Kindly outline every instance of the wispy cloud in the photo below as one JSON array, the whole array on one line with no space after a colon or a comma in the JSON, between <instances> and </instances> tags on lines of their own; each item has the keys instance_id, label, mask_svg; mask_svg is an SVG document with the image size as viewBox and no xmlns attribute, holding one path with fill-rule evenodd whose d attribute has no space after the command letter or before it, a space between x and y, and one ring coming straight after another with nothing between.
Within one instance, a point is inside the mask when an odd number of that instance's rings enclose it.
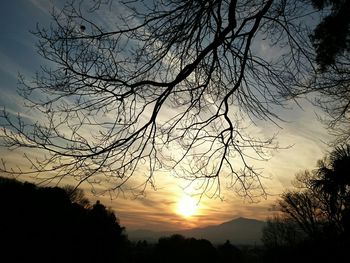
<instances>
[{"instance_id":1,"label":"wispy cloud","mask_svg":"<svg viewBox=\"0 0 350 263\"><path fill-rule=\"evenodd\" d=\"M59 2L51 0L29 0L29 1L32 5L43 13L48 16L50 15L53 7L55 7L55 3L59 3ZM60 1L63 2L64 4L64 1Z\"/></svg>"}]
</instances>

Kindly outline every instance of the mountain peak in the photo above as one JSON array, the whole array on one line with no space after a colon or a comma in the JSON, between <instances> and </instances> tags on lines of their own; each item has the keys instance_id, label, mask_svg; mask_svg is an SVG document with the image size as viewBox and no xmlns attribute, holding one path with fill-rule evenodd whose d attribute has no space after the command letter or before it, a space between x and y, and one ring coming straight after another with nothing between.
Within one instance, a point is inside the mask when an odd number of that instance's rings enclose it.
<instances>
[{"instance_id":1,"label":"mountain peak","mask_svg":"<svg viewBox=\"0 0 350 263\"><path fill-rule=\"evenodd\" d=\"M250 223L261 222L263 222L256 219L249 218L243 217L239 217L235 218L229 221L227 221L219 225L235 224Z\"/></svg>"},{"instance_id":2,"label":"mountain peak","mask_svg":"<svg viewBox=\"0 0 350 263\"><path fill-rule=\"evenodd\" d=\"M251 220L253 219L242 217L238 217L232 220L230 221L244 221Z\"/></svg>"}]
</instances>

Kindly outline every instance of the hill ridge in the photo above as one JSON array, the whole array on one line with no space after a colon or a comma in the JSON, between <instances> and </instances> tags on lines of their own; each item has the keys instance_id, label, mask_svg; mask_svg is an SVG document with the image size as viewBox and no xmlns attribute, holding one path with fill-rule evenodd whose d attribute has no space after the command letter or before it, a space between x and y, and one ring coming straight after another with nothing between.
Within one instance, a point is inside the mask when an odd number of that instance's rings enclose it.
<instances>
[{"instance_id":1,"label":"hill ridge","mask_svg":"<svg viewBox=\"0 0 350 263\"><path fill-rule=\"evenodd\" d=\"M265 225L265 222L257 219L242 217L238 217L231 220L215 225L211 225L203 227L173 231L156 231L144 229L140 229L131 231L127 231L130 239L134 241L145 240L152 242L156 242L161 237L170 236L174 234L179 234L188 237L193 237L199 239L206 239L214 243L224 243L227 239L233 244L252 245L261 243L262 230Z\"/></svg>"}]
</instances>

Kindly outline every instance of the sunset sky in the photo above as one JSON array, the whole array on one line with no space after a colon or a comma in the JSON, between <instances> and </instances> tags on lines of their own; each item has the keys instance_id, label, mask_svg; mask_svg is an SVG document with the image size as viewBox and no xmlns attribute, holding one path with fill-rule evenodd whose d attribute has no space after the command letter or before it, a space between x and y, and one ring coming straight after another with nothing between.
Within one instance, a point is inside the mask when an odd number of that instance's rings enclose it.
<instances>
[{"instance_id":1,"label":"sunset sky","mask_svg":"<svg viewBox=\"0 0 350 263\"><path fill-rule=\"evenodd\" d=\"M221 223L237 217L247 217L265 220L272 212L270 208L274 201L283 190L291 186L291 181L296 173L305 169L314 169L317 160L323 157L327 150L325 143L331 139L316 116L322 114L307 101L303 100L299 102L302 107L292 103L285 109L280 111L280 116L286 121L278 123L280 127L272 123L260 122L253 130L263 137L278 133L277 139L282 149L272 152L270 161L264 162L258 162L254 165L261 170L264 177L263 182L268 195L267 199L258 198L253 201L237 196L231 189L222 188L222 199L203 196L195 211L183 211L192 207L184 207L182 202L196 206L199 197L194 195L194 201L188 197L193 194L191 187L186 188L187 182L173 177L171 171L162 171L156 174L156 190L148 189L143 196L134 196L126 192L117 196L91 196L89 188L85 189L87 195L93 200L99 199L107 206L113 208L120 220L120 223L128 229L134 229L171 230L194 227L202 227L208 225ZM50 24L50 12L52 5L63 1L33 0L16 0L14 1L3 1L0 15L0 106L5 107L12 114L20 112L30 118L34 118L23 106L23 102L16 92L19 73L29 79L33 77L44 61L36 52L36 40L29 31L35 29L37 23L45 27ZM16 163L20 153L10 152L5 149L0 148L0 157L9 163ZM106 17L106 22L112 18Z\"/></svg>"}]
</instances>

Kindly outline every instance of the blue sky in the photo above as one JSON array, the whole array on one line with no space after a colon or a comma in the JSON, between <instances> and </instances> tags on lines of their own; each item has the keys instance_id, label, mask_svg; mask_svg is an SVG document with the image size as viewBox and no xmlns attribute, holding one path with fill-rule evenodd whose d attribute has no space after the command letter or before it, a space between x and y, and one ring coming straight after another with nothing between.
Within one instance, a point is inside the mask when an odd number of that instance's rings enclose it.
<instances>
[{"instance_id":1,"label":"blue sky","mask_svg":"<svg viewBox=\"0 0 350 263\"><path fill-rule=\"evenodd\" d=\"M262 200L257 203L249 203L230 192L224 193L224 200L205 198L201 201L199 214L190 220L185 220L174 212L177 200L183 195L181 191L182 183L166 175L159 174L158 191L149 190L146 195L136 199L132 196L127 195L112 199L108 196L90 197L100 199L108 206L112 206L124 226L131 228L173 229L178 228L200 226L222 222L240 216L252 217L263 219L270 214L269 208L275 199L286 187L290 187L290 183L296 172L306 169L312 169L318 159L322 158L327 149L324 142L329 140L327 132L316 117L317 109L305 100L300 102L302 109L294 104L290 105L289 109L281 110L280 114L287 121L280 123L281 129L272 123L264 122L259 122L259 126L254 128L255 132L264 135L270 135L278 132L278 140L281 147L293 145L293 147L273 153L270 161L257 164L262 168L267 179L264 181L268 191L272 195L266 200ZM17 95L16 90L18 83L18 73L24 75L27 79L31 78L44 62L36 52L35 44L36 39L29 31L35 29L37 23L47 26L50 21L49 11L52 5L51 1L41 0L15 0L13 1L3 1L0 15L0 106L5 108L13 114L17 112L25 112L22 99ZM13 154L1 148L0 157L9 161L18 158ZM53 1L60 4L64 1Z\"/></svg>"},{"instance_id":2,"label":"blue sky","mask_svg":"<svg viewBox=\"0 0 350 263\"><path fill-rule=\"evenodd\" d=\"M14 1L7 1L3 3L3 7L0 12L0 24L1 28L0 37L0 58L1 62L0 67L0 80L1 96L0 101L1 105L5 105L8 110L16 110L20 105L17 95L16 90L18 82L18 75L19 73L27 77L34 76L35 72L39 69L39 65L43 62L40 57L36 55L35 38L29 31L35 29L37 22L45 23L49 22L47 14L36 6L34 1L20 0Z\"/></svg>"}]
</instances>

